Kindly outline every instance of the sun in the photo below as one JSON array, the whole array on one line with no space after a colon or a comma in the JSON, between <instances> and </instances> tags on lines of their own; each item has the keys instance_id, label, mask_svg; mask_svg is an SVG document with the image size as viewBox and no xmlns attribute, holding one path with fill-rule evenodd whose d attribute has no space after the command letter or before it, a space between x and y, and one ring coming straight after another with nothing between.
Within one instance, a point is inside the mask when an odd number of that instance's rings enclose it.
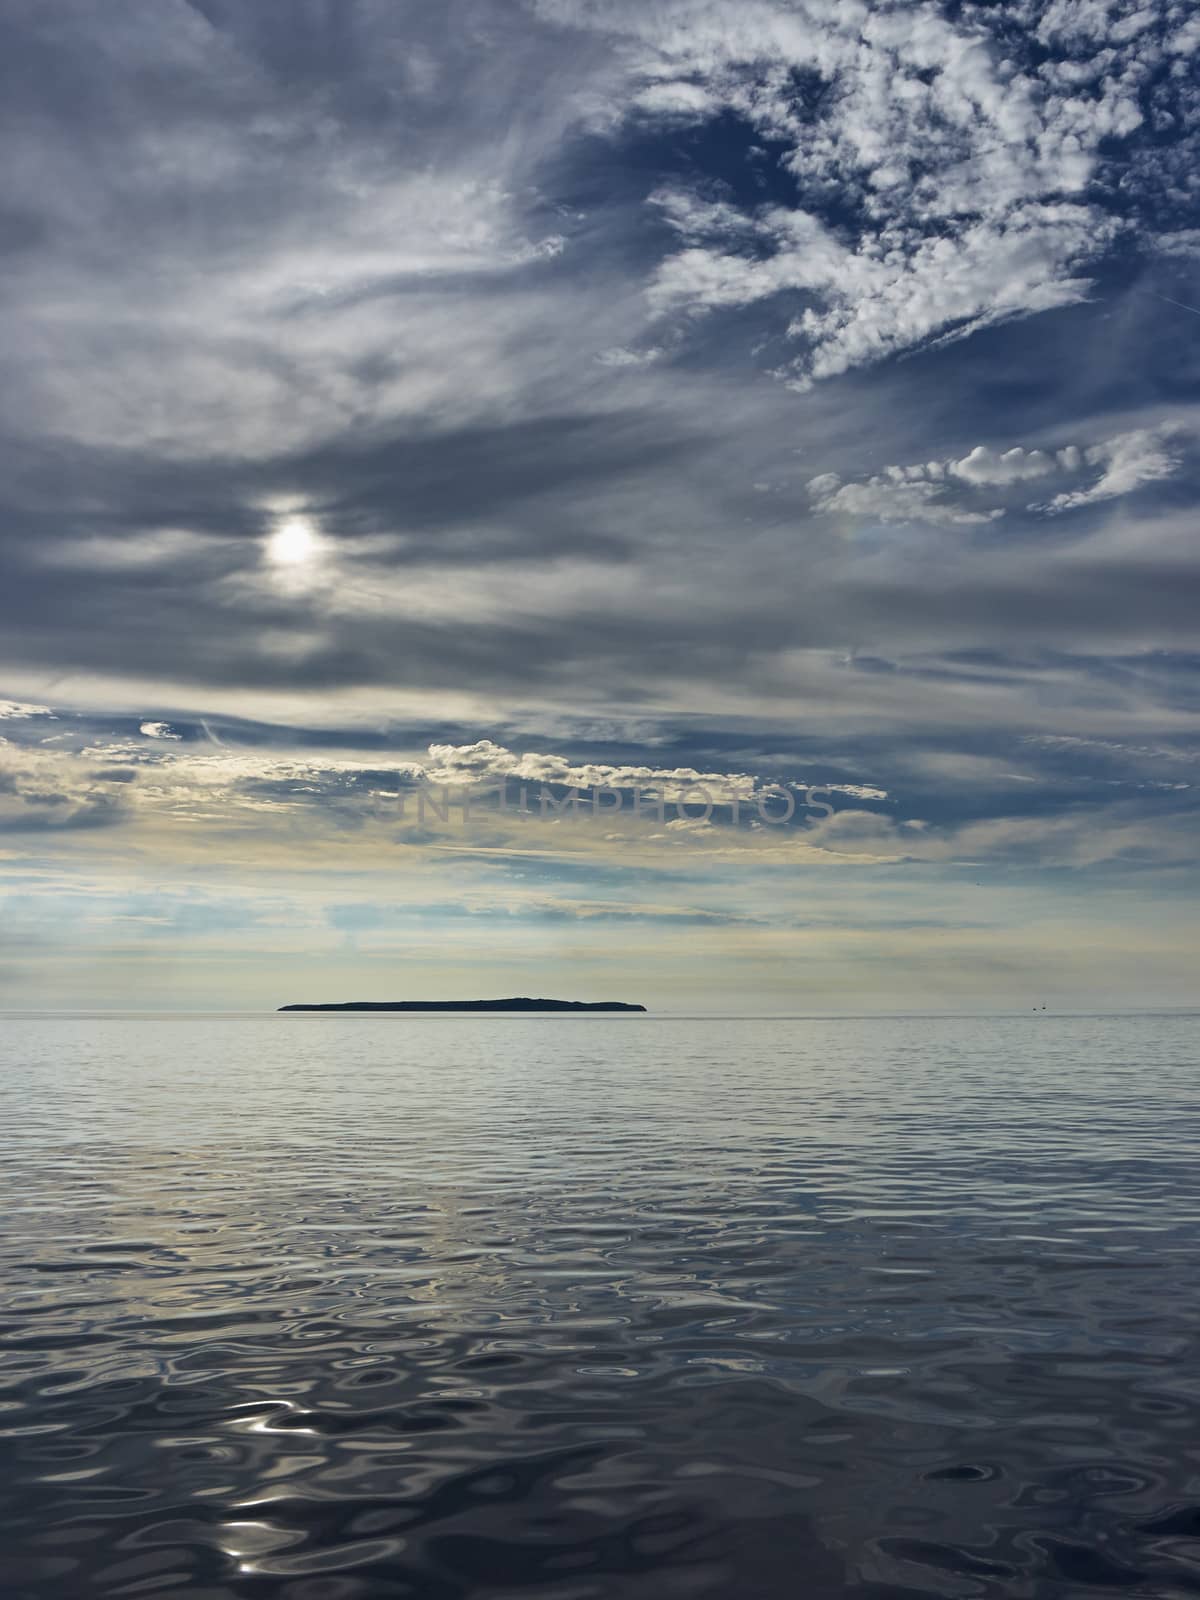
<instances>
[{"instance_id":1,"label":"sun","mask_svg":"<svg viewBox=\"0 0 1200 1600\"><path fill-rule=\"evenodd\" d=\"M317 556L321 547L321 542L311 524L303 518L292 518L280 524L267 540L266 551L269 560L278 566L296 567L311 563Z\"/></svg>"}]
</instances>

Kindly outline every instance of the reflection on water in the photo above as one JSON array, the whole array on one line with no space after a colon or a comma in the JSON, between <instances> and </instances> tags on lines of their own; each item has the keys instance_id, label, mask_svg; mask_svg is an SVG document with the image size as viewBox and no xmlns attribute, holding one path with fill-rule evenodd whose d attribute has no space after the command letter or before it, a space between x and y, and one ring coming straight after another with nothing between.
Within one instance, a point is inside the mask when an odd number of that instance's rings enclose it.
<instances>
[{"instance_id":1,"label":"reflection on water","mask_svg":"<svg viewBox=\"0 0 1200 1600\"><path fill-rule=\"evenodd\" d=\"M450 1600L457 1596L648 1600L682 1597L972 1597L1200 1594L1200 1138L1196 1018L773 1021L769 1019L300 1017L0 1021L0 1112L8 1176L0 1323L4 1594L26 1600L159 1595Z\"/></svg>"}]
</instances>

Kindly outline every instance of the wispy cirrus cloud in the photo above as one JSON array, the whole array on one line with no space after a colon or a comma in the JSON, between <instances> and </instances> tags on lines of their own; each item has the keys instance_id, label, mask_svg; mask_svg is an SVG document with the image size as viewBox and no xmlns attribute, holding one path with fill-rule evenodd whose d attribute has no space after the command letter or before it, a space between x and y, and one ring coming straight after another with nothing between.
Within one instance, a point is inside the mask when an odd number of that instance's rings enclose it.
<instances>
[{"instance_id":1,"label":"wispy cirrus cloud","mask_svg":"<svg viewBox=\"0 0 1200 1600\"><path fill-rule=\"evenodd\" d=\"M900 921L920 925L932 968L959 959L948 928L1046 925L1034 971L1096 922L1090 895L1146 919L1146 964L1170 964L1169 911L1188 876L1188 765L1099 749L1189 750L1200 728L1196 640L1194 258L1199 210L1195 20L1177 2L976 6L799 0L453 0L439 6L247 7L225 0L94 8L50 0L1 15L0 325L11 376L0 398L0 863L47 886L78 972L131 927L218 955L204 918L245 956L268 925L284 957L330 958L323 904L390 901L462 941L432 908L469 900L528 955L579 933L608 960L637 941L615 902L639 906L695 955L732 930L792 983L801 915L845 925L845 947L821 982L850 985L853 947L901 960ZM619 836L494 817L471 839L400 814L399 798L428 777L551 786L821 783L836 811L774 826L622 817ZM130 893L91 943L70 944L78 894L122 895L151 862L196 901L195 920ZM384 964L421 941L391 924L360 936ZM817 897L809 873L842 895L759 919L754 906ZM470 960L502 960L494 933L480 932ZM980 911L976 876L1010 909ZM222 878L221 904L205 904L201 875Z\"/></svg>"}]
</instances>

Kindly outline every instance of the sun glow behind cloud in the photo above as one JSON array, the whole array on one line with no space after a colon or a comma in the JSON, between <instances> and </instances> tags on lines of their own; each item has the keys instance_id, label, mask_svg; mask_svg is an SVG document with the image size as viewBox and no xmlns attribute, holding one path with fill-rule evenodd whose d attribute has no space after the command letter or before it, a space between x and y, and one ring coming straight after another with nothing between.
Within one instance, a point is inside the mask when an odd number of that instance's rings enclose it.
<instances>
[{"instance_id":1,"label":"sun glow behind cloud","mask_svg":"<svg viewBox=\"0 0 1200 1600\"><path fill-rule=\"evenodd\" d=\"M530 969L568 990L726 1003L1021 1004L1034 981L1046 1000L1191 998L1200 682L1194 607L1200 420L1194 349L1200 96L1189 61L1200 36L1181 0L963 8L940 0L836 6L821 0L477 0L462 8L341 7L334 51L322 8L165 7L127 0L138 47L87 8L8 8L0 34L12 76L0 316L21 373L0 431L11 460L0 552L0 1003L139 997L152 970L160 999L273 1003L308 959L317 982L356 993L521 991ZM482 813L468 830L401 815L402 775L415 763L440 783L507 775L513 787L654 770L834 784L838 816L777 828L605 819L603 827Z\"/></svg>"},{"instance_id":2,"label":"sun glow behind cloud","mask_svg":"<svg viewBox=\"0 0 1200 1600\"><path fill-rule=\"evenodd\" d=\"M324 544L309 519L292 516L281 523L270 536L266 545L266 557L274 566L293 569L309 567L321 558Z\"/></svg>"}]
</instances>

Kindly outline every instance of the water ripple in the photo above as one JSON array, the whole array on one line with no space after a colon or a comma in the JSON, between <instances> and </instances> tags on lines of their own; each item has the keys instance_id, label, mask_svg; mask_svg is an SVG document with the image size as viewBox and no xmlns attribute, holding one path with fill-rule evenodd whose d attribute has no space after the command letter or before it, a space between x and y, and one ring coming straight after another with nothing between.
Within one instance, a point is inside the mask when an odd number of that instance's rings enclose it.
<instances>
[{"instance_id":1,"label":"water ripple","mask_svg":"<svg viewBox=\"0 0 1200 1600\"><path fill-rule=\"evenodd\" d=\"M6 1591L17 1600L131 1596L572 1600L847 1596L859 1600L1200 1594L1200 1351L1200 1139L1195 1018L792 1021L645 1019L312 1018L4 1020L0 1108L9 1176L0 1309L0 1423Z\"/></svg>"}]
</instances>

